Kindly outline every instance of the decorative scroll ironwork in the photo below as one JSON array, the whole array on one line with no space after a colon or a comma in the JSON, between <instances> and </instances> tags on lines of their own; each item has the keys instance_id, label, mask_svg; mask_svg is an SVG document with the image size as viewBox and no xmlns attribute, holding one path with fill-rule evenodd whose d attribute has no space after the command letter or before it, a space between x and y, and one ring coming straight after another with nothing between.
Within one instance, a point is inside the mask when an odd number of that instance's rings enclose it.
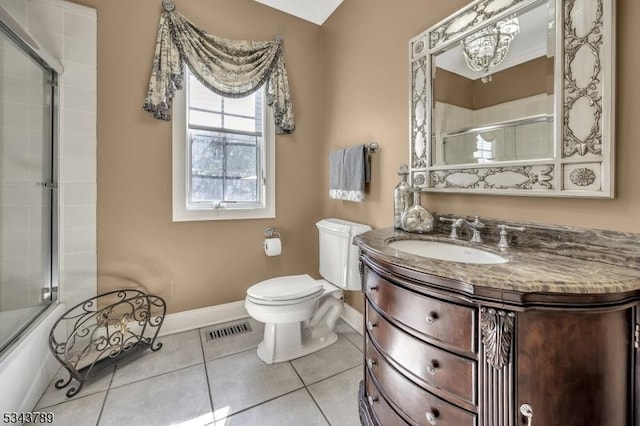
<instances>
[{"instance_id":1,"label":"decorative scroll ironwork","mask_svg":"<svg viewBox=\"0 0 640 426\"><path fill-rule=\"evenodd\" d=\"M553 174L554 168L551 164L541 166L511 166L487 168L472 168L460 169L438 170L430 172L430 188L450 188L473 189L553 189ZM491 178L501 174L507 174L518 175L518 180L513 182L492 183ZM467 180L465 182L457 183L450 178L455 175L466 175Z\"/></svg>"},{"instance_id":2,"label":"decorative scroll ironwork","mask_svg":"<svg viewBox=\"0 0 640 426\"><path fill-rule=\"evenodd\" d=\"M491 308L480 307L480 325L482 342L485 355L489 364L496 369L501 369L509 363L513 339L514 323L515 313Z\"/></svg>"},{"instance_id":3,"label":"decorative scroll ironwork","mask_svg":"<svg viewBox=\"0 0 640 426\"><path fill-rule=\"evenodd\" d=\"M434 48L442 44L488 20L506 10L512 6L525 0L502 0L503 5L495 6L501 2L494 0L486 0L479 3L473 7L445 22L430 33L430 47Z\"/></svg>"},{"instance_id":4,"label":"decorative scroll ironwork","mask_svg":"<svg viewBox=\"0 0 640 426\"><path fill-rule=\"evenodd\" d=\"M575 0L568 0L564 2L565 12L564 28L565 40L565 53L564 70L565 94L563 120L563 151L564 157L571 157L575 155L584 156L588 154L602 155L602 142L601 119L602 115L601 52L603 41L603 0L596 0L596 13L593 25L585 35L578 35L572 14L575 4ZM582 138L575 134L570 121L571 114L576 103L581 100L586 100L593 112L593 124L587 135ZM574 61L581 49L588 49L594 60L593 67L590 71L591 77L589 81L581 87L578 83L574 74ZM579 68L583 74L585 65L581 64Z\"/></svg>"},{"instance_id":5,"label":"decorative scroll ironwork","mask_svg":"<svg viewBox=\"0 0 640 426\"><path fill-rule=\"evenodd\" d=\"M73 378L80 383L66 391L67 398L76 395L82 388L86 380L103 370L147 348L157 352L163 344L155 341L166 314L166 305L163 299L157 296L148 295L140 291L127 289L106 293L87 300L71 308L56 321L49 335L49 347L55 357L69 373L69 379L59 379L55 384L56 389L61 389L69 385Z\"/></svg>"}]
</instances>

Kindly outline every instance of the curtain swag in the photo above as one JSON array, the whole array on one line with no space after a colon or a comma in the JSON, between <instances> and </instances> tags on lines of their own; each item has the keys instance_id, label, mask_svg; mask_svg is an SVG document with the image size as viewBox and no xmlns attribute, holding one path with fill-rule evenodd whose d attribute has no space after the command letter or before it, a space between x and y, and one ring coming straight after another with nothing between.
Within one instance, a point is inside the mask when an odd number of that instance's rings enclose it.
<instances>
[{"instance_id":1,"label":"curtain swag","mask_svg":"<svg viewBox=\"0 0 640 426\"><path fill-rule=\"evenodd\" d=\"M228 97L244 97L254 92L266 83L266 102L273 110L276 134L288 134L294 131L295 125L289 88L282 48L282 38L278 35L274 41L252 41L223 39L209 34L192 23L174 10L167 10L161 14L148 92L143 108L154 115L157 119L170 120L172 100L177 89L182 89L184 78L183 66L185 62L193 73L204 85L217 94Z\"/></svg>"}]
</instances>

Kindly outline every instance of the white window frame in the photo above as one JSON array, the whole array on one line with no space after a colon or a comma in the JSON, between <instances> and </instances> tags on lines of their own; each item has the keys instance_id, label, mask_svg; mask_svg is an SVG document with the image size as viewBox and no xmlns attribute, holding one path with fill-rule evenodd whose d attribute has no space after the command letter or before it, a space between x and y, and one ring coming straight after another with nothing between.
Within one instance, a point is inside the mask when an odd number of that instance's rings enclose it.
<instances>
[{"instance_id":1,"label":"white window frame","mask_svg":"<svg viewBox=\"0 0 640 426\"><path fill-rule=\"evenodd\" d=\"M196 208L187 208L188 188L190 177L188 157L189 153L188 136L186 91L189 85L185 83L185 89L177 90L173 100L172 113L172 198L173 210L172 217L174 222L193 221L276 218L275 201L275 131L272 111L263 98L263 138L261 159L263 172L261 189L262 193L262 205L258 207L236 206L232 204L215 206L200 206Z\"/></svg>"}]
</instances>

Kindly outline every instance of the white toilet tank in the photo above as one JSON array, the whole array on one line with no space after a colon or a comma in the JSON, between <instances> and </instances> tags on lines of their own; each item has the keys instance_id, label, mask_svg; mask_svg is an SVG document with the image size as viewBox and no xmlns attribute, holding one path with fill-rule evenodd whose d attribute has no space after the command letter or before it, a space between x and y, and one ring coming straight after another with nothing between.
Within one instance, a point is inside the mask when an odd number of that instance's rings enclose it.
<instances>
[{"instance_id":1,"label":"white toilet tank","mask_svg":"<svg viewBox=\"0 0 640 426\"><path fill-rule=\"evenodd\" d=\"M332 284L346 290L361 290L361 281L358 257L359 251L358 247L352 244L354 236L373 229L370 226L335 218L320 220L316 225L319 231L319 270L322 277Z\"/></svg>"}]
</instances>

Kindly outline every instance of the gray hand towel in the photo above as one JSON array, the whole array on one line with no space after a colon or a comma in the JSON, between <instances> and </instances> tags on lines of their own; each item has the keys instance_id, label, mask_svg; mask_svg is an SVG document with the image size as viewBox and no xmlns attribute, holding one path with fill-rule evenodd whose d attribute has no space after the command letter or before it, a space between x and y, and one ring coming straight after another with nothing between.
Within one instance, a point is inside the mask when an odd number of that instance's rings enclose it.
<instances>
[{"instance_id":1,"label":"gray hand towel","mask_svg":"<svg viewBox=\"0 0 640 426\"><path fill-rule=\"evenodd\" d=\"M344 189L343 199L360 202L364 200L364 190L365 182L369 177L367 171L368 154L366 146L362 145L344 149L343 174L343 191Z\"/></svg>"},{"instance_id":2,"label":"gray hand towel","mask_svg":"<svg viewBox=\"0 0 640 426\"><path fill-rule=\"evenodd\" d=\"M339 199L343 199L343 162L345 150L342 149L338 150L330 151L329 167L330 179L330 189L329 194L330 198Z\"/></svg>"}]
</instances>

